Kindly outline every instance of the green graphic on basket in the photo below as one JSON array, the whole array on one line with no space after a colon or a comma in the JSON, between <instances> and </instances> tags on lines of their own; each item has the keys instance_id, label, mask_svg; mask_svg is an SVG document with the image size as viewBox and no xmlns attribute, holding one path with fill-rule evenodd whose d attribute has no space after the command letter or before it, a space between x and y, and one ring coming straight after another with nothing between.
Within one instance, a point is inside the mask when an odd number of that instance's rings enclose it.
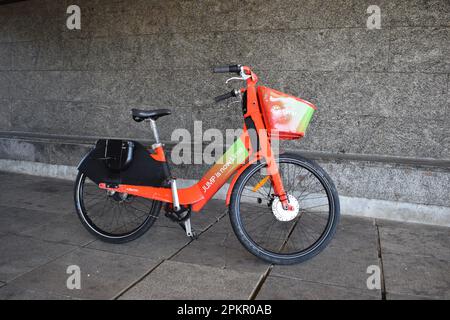
<instances>
[{"instance_id":1,"label":"green graphic on basket","mask_svg":"<svg viewBox=\"0 0 450 320\"><path fill-rule=\"evenodd\" d=\"M315 109L309 106L304 107L306 106L295 109L294 113L298 113L299 114L292 117L299 119L300 119L297 128L297 132L302 133L304 134L310 122L315 111Z\"/></svg>"}]
</instances>

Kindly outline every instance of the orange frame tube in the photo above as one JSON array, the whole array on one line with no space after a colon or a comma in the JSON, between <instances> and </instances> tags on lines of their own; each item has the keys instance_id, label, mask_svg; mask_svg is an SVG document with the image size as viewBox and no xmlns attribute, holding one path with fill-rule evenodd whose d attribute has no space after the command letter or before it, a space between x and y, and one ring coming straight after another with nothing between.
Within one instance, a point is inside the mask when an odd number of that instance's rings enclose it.
<instances>
[{"instance_id":1,"label":"orange frame tube","mask_svg":"<svg viewBox=\"0 0 450 320\"><path fill-rule=\"evenodd\" d=\"M200 211L204 206L230 178L234 175L230 184L227 194L226 204L229 204L231 193L236 182L241 173L250 165L258 160L264 158L268 165L268 170L274 190L275 194L279 196L282 203L287 209L289 206L288 201L271 147L270 138L267 132L261 111L257 95L256 85L258 78L248 67L244 67L244 71L249 77L247 80L247 88L240 89L242 93L246 92L247 96L247 111L244 115L245 119L251 119L255 127L257 136L261 150L253 150L252 144L250 140L249 129L244 123L243 134L206 173L197 183L192 186L178 190L179 204L186 206L191 206L191 209L196 212ZM103 183L99 183L100 188L169 203L173 202L171 189L168 187L159 187L128 185L119 185L113 188L109 188ZM162 147L160 145L152 156L155 160L166 161Z\"/></svg>"}]
</instances>

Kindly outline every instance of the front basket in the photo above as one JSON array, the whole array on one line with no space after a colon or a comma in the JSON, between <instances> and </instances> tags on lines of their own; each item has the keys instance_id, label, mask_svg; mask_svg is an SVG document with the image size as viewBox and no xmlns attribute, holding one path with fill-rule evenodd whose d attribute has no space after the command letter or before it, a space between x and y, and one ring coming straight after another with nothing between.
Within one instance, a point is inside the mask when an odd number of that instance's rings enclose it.
<instances>
[{"instance_id":1,"label":"front basket","mask_svg":"<svg viewBox=\"0 0 450 320\"><path fill-rule=\"evenodd\" d=\"M298 139L304 136L307 128L316 109L314 105L307 101L301 99L263 86L258 86L258 96L261 106L264 120L269 133L273 137L287 140Z\"/></svg>"}]
</instances>

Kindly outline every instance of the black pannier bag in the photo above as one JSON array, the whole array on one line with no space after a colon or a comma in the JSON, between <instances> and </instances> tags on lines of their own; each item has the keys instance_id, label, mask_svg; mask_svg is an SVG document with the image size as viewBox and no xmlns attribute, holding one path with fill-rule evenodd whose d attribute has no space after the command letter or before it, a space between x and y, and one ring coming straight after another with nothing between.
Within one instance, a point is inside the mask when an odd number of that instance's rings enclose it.
<instances>
[{"instance_id":1,"label":"black pannier bag","mask_svg":"<svg viewBox=\"0 0 450 320\"><path fill-rule=\"evenodd\" d=\"M102 139L97 141L95 148L87 154L78 166L78 170L85 174L91 180L96 183L137 185L146 186L161 186L166 178L165 169L166 163L157 161L151 157L149 151L139 142L133 141L110 139Z\"/></svg>"}]
</instances>

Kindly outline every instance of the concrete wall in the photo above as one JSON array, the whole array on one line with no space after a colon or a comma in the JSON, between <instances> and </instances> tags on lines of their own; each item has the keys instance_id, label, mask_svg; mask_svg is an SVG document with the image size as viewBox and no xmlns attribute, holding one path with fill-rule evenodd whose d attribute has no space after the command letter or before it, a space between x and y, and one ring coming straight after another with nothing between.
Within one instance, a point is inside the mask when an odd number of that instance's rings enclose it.
<instances>
[{"instance_id":1,"label":"concrete wall","mask_svg":"<svg viewBox=\"0 0 450 320\"><path fill-rule=\"evenodd\" d=\"M213 103L211 98L228 90L224 84L225 76L210 74L210 67L225 63L240 63L252 66L264 84L311 101L319 107L305 140L283 144L288 149L294 149L319 160L331 173L341 194L346 196L450 206L450 0L369 0L203 1L148 0L126 1L97 0L57 1L32 0L0 6L0 158L68 165L75 165L94 138L102 136L149 139L149 129L131 120L129 111L132 107L167 106L173 108L174 114L159 121L163 140L170 144L172 128L186 128L192 131L194 120L203 120L203 128L238 128L243 125L239 107ZM67 4L77 3L82 9L82 31L69 31L65 26ZM379 5L382 13L382 29L366 30L367 7L373 4ZM180 166L175 170L180 178L196 178L205 168Z\"/></svg>"}]
</instances>

